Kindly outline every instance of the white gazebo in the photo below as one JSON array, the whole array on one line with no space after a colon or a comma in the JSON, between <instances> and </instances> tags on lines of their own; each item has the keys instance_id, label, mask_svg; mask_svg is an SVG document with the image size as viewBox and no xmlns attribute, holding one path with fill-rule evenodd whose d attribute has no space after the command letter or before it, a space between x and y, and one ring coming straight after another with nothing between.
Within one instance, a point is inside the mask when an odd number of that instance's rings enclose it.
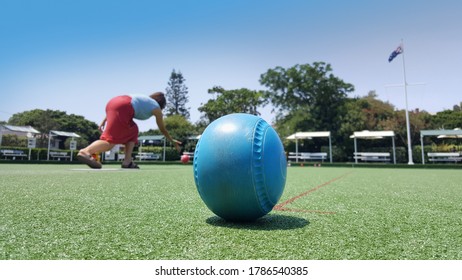
<instances>
[{"instance_id":1,"label":"white gazebo","mask_svg":"<svg viewBox=\"0 0 462 280\"><path fill-rule=\"evenodd\" d=\"M420 134L421 136L421 146L422 160L422 164L425 164L423 138L426 136L437 136L437 138L451 138L462 139L462 130L457 128L453 130L421 130Z\"/></svg>"},{"instance_id":2,"label":"white gazebo","mask_svg":"<svg viewBox=\"0 0 462 280\"><path fill-rule=\"evenodd\" d=\"M298 132L287 137L286 139L291 140L295 140L296 142L296 154L298 154L298 139L305 139L320 138L318 137L324 138L328 138L329 140L329 153L330 163L333 163L332 154L331 131L319 131L317 132Z\"/></svg>"},{"instance_id":3,"label":"white gazebo","mask_svg":"<svg viewBox=\"0 0 462 280\"><path fill-rule=\"evenodd\" d=\"M386 137L391 137L392 141L393 155L393 161L395 165L396 163L395 141L395 139L394 141L395 135L394 131L371 131L365 130L363 131L357 131L353 133L354 134L349 137L354 139L354 155L358 155L357 154L357 139L367 139L371 140L378 139L382 139ZM355 163L358 163L358 158L355 156Z\"/></svg>"},{"instance_id":4,"label":"white gazebo","mask_svg":"<svg viewBox=\"0 0 462 280\"><path fill-rule=\"evenodd\" d=\"M68 132L52 130L49 132L48 141L48 147L47 160L51 159L50 158L50 152L52 148L51 143L52 137L59 137L57 136L64 137L71 137L72 139L70 150L72 151L76 149L76 142L74 142L74 138L80 138L80 135L77 134L73 132ZM71 151L70 158L72 162L72 153Z\"/></svg>"}]
</instances>

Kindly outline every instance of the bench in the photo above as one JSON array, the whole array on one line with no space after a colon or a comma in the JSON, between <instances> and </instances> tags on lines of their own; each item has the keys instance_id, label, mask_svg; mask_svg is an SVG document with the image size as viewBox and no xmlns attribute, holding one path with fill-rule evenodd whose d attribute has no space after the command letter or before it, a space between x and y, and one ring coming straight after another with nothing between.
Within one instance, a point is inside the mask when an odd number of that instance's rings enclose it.
<instances>
[{"instance_id":1,"label":"bench","mask_svg":"<svg viewBox=\"0 0 462 280\"><path fill-rule=\"evenodd\" d=\"M105 152L104 153L104 161L123 161L125 158L125 154L111 151L107 151Z\"/></svg>"},{"instance_id":2,"label":"bench","mask_svg":"<svg viewBox=\"0 0 462 280\"><path fill-rule=\"evenodd\" d=\"M25 151L19 150L0 150L1 157L7 159L8 157L14 160L17 158L23 158L29 156L23 152Z\"/></svg>"},{"instance_id":3,"label":"bench","mask_svg":"<svg viewBox=\"0 0 462 280\"><path fill-rule=\"evenodd\" d=\"M158 160L162 157L160 156L162 155L150 152L141 152L140 154L139 152L137 156L136 154L136 158L140 160Z\"/></svg>"},{"instance_id":4,"label":"bench","mask_svg":"<svg viewBox=\"0 0 462 280\"><path fill-rule=\"evenodd\" d=\"M304 161L309 160L319 160L324 161L326 158L327 160L327 153L318 152L316 153L310 153L306 152L300 153L290 152L288 157L289 159L302 160Z\"/></svg>"},{"instance_id":5,"label":"bench","mask_svg":"<svg viewBox=\"0 0 462 280\"><path fill-rule=\"evenodd\" d=\"M367 152L357 152L355 153L354 154L354 159L363 161L368 162L389 162L390 160L390 153Z\"/></svg>"},{"instance_id":6,"label":"bench","mask_svg":"<svg viewBox=\"0 0 462 280\"><path fill-rule=\"evenodd\" d=\"M434 153L427 153L428 157L429 157L429 161L436 162L452 162L457 163L458 161L462 161L462 157L460 153L456 152L436 152Z\"/></svg>"},{"instance_id":7,"label":"bench","mask_svg":"<svg viewBox=\"0 0 462 280\"><path fill-rule=\"evenodd\" d=\"M70 154L69 156L67 152L57 152L53 151L49 153L52 158L56 160L57 159L58 161L62 159L70 159Z\"/></svg>"}]
</instances>

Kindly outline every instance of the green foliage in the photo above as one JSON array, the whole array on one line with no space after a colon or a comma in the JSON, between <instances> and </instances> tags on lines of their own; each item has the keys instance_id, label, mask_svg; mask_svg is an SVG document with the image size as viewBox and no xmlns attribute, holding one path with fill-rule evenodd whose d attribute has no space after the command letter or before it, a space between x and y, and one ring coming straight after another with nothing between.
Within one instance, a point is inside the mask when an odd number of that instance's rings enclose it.
<instances>
[{"instance_id":1,"label":"green foliage","mask_svg":"<svg viewBox=\"0 0 462 280\"><path fill-rule=\"evenodd\" d=\"M347 99L344 105L345 114L340 117L341 124L337 136L333 136L338 138L336 142L341 143L345 143L349 142L349 136L353 134L353 132L358 131L364 130L366 125L367 120L367 116L363 113L363 105L359 98L352 99Z\"/></svg>"},{"instance_id":2,"label":"green foliage","mask_svg":"<svg viewBox=\"0 0 462 280\"><path fill-rule=\"evenodd\" d=\"M276 122L275 127L279 134L285 138L295 132L302 131L312 131L311 125L313 121L312 117L309 111L304 110L300 109L298 110L294 110L289 112L285 115L280 115L276 118Z\"/></svg>"},{"instance_id":3,"label":"green foliage","mask_svg":"<svg viewBox=\"0 0 462 280\"><path fill-rule=\"evenodd\" d=\"M391 130L395 132L397 136L396 145L401 146L407 145L407 131L406 126L405 111L396 111L392 104L377 99L374 91L371 91L367 96L359 98L348 99L345 103L345 114L341 117L342 123L338 133L343 136L343 141L347 142L349 136L355 131L370 130L370 131ZM420 130L431 128L431 115L424 111L417 111L410 112L411 133L412 145L420 144Z\"/></svg>"},{"instance_id":4,"label":"green foliage","mask_svg":"<svg viewBox=\"0 0 462 280\"><path fill-rule=\"evenodd\" d=\"M350 98L346 95L354 90L354 86L333 75L333 70L330 64L323 62L315 62L311 64L298 64L290 68L277 67L270 69L260 76L259 82L266 87L267 91L253 90L245 88L230 90L217 86L207 91L214 96L197 109L202 113L201 120L194 125L188 121L190 108L185 108L188 101L188 90L181 72L172 71L166 92L167 98L167 116L164 121L172 137L183 142L185 151L193 151L196 141L186 141L191 136L201 134L210 122L222 116L233 113L245 113L260 115L259 109L271 102L277 112L274 126L282 138L299 131L331 131L334 150L334 161L349 161L353 152L353 143L349 137L354 131L369 130L392 130L396 133L397 161L407 162L407 133L405 111L396 109L392 104L379 100L375 91L370 91L366 96ZM78 133L83 137L77 139L79 149L99 138L98 125L79 116L60 111L35 109L12 115L8 123L12 125L30 125L42 132L37 141L37 147L47 147L49 130L58 130ZM462 102L451 109L432 115L427 112L416 110L409 112L411 131L412 147L420 146L420 131L427 129L447 129L462 128ZM440 151L460 150L460 140L454 139L441 140L434 137L425 137L424 144ZM8 135L3 135L3 146L26 146L24 138ZM362 144L364 149L389 149L389 142L368 141ZM324 141L315 139L311 144L315 148L326 147ZM150 130L140 135L160 135L160 130ZM286 150L291 150L295 144L285 141ZM415 162L421 162L420 155L414 151ZM66 139L64 147L69 147L70 139Z\"/></svg>"},{"instance_id":5,"label":"green foliage","mask_svg":"<svg viewBox=\"0 0 462 280\"><path fill-rule=\"evenodd\" d=\"M424 111L410 111L409 114L411 133L411 137L412 145L420 145L420 131L427 129L433 129L434 125L433 125L431 120L432 116L428 113ZM395 111L395 117L393 121L390 125L390 130L396 131L397 139L397 145L403 145L407 146L407 130L406 125L405 110Z\"/></svg>"},{"instance_id":6,"label":"green foliage","mask_svg":"<svg viewBox=\"0 0 462 280\"><path fill-rule=\"evenodd\" d=\"M395 142L398 151L400 147L407 147L407 131L406 126L405 111L396 111L392 104L377 99L375 92L371 91L367 96L359 98L352 98L347 100L344 107L345 113L341 118L342 123L340 128L338 134L334 134L337 143L342 146L347 154L353 154L351 140L349 137L354 131L371 130L369 131L390 130L394 131L396 135ZM426 129L432 129L432 117L428 112L416 110L409 113L411 126L411 137L413 146L420 145L420 131ZM366 141L361 145L369 151L381 144L385 148L390 146L388 142L384 143L376 140L374 141ZM403 148L403 153L397 151L397 162L404 162L407 157L407 153L405 148ZM347 158L339 158L341 162Z\"/></svg>"},{"instance_id":7,"label":"green foliage","mask_svg":"<svg viewBox=\"0 0 462 280\"><path fill-rule=\"evenodd\" d=\"M453 111L457 112L461 112L462 110L462 102L460 102L458 106L457 104L453 106Z\"/></svg>"},{"instance_id":8,"label":"green foliage","mask_svg":"<svg viewBox=\"0 0 462 280\"><path fill-rule=\"evenodd\" d=\"M15 147L15 146L19 147L23 147L27 146L27 137L25 136L11 135L7 134L2 136L2 146L9 147Z\"/></svg>"},{"instance_id":9,"label":"green foliage","mask_svg":"<svg viewBox=\"0 0 462 280\"><path fill-rule=\"evenodd\" d=\"M279 134L284 137L298 131L342 131L346 133L364 123L365 119L360 113L360 106L347 98L347 94L355 89L352 84L346 83L332 74L332 67L328 64L321 62L311 64L296 65L287 69L280 67L273 68L261 75L260 83L268 88L266 95L273 105L279 109L275 126ZM333 142L339 144L343 149L345 140L342 136L334 135ZM334 159L344 153L335 153ZM320 145L319 140L314 140L315 145Z\"/></svg>"},{"instance_id":10,"label":"green foliage","mask_svg":"<svg viewBox=\"0 0 462 280\"><path fill-rule=\"evenodd\" d=\"M370 91L368 95L364 97L357 100L362 113L365 119L363 130L390 130L393 122L394 114L394 106L387 102L382 101L377 99L377 96L374 91Z\"/></svg>"},{"instance_id":11,"label":"green foliage","mask_svg":"<svg viewBox=\"0 0 462 280\"><path fill-rule=\"evenodd\" d=\"M188 137L199 134L195 126L190 123L186 118L180 115L172 115L164 118L164 122L166 127L170 134L173 138L183 142L183 146L185 150L191 150L191 145L195 145L195 143L188 143ZM140 133L140 135L162 135L159 129L152 129L145 132ZM173 144L167 142L168 147Z\"/></svg>"},{"instance_id":12,"label":"green foliage","mask_svg":"<svg viewBox=\"0 0 462 280\"><path fill-rule=\"evenodd\" d=\"M456 111L448 110L444 110L446 111L439 112L435 115L432 117L432 121L435 127L443 129L447 129L462 128L462 111L460 110L454 110Z\"/></svg>"},{"instance_id":13,"label":"green foliage","mask_svg":"<svg viewBox=\"0 0 462 280\"><path fill-rule=\"evenodd\" d=\"M180 115L173 115L166 118L165 118L164 122L166 127L173 138L177 139L184 140L188 137L193 134L195 134L195 129L193 125L184 117Z\"/></svg>"},{"instance_id":14,"label":"green foliage","mask_svg":"<svg viewBox=\"0 0 462 280\"><path fill-rule=\"evenodd\" d=\"M165 152L166 161L175 161L180 159L180 155L176 149L172 147L166 147ZM163 146L143 146L142 148L142 152L152 152L158 154L160 154L162 159L163 151ZM136 151L135 150L134 155L135 157L138 153L138 151Z\"/></svg>"},{"instance_id":15,"label":"green foliage","mask_svg":"<svg viewBox=\"0 0 462 280\"><path fill-rule=\"evenodd\" d=\"M197 141L192 141L188 140L189 136L198 135L199 133L194 125L193 125L184 117L180 115L172 115L165 118L164 121L166 127L172 137L182 142L182 150L187 151L192 151L196 145ZM173 148L172 144L167 141L167 145L168 149L170 149L166 156L166 160L177 160L180 158L180 154ZM163 135L158 129L152 129L142 133L139 135ZM147 147L143 147L143 150L147 149L151 149L151 147ZM159 147L152 147L153 148L161 148Z\"/></svg>"},{"instance_id":16,"label":"green foliage","mask_svg":"<svg viewBox=\"0 0 462 280\"><path fill-rule=\"evenodd\" d=\"M274 106L279 109L280 119L284 119L295 112L299 119L299 112L306 112L309 116L309 120L308 124L301 124L295 126L309 126L311 131L321 130L336 131L340 126L340 117L343 113L343 106L348 93L354 90L353 85L346 83L332 74L332 66L323 62L316 62L312 65L306 64L300 65L296 65L287 69L280 67L273 68L261 75L260 83L270 89L265 93ZM306 118L301 118L300 121L306 121Z\"/></svg>"},{"instance_id":17,"label":"green foliage","mask_svg":"<svg viewBox=\"0 0 462 280\"><path fill-rule=\"evenodd\" d=\"M77 139L78 143L78 147L82 147L99 138L98 124L87 120L82 116L72 114L70 115L63 111L47 110L37 109L14 114L9 120L8 123L12 125L23 126L29 125L41 132L38 139L37 144L38 147L47 147L49 130L57 130L61 131L74 132L80 135L83 138Z\"/></svg>"},{"instance_id":18,"label":"green foliage","mask_svg":"<svg viewBox=\"0 0 462 280\"><path fill-rule=\"evenodd\" d=\"M191 108L186 108L186 104L187 104L189 100L188 95L188 89L185 84L185 80L182 73L179 71L172 70L172 72L166 90L167 105L166 106L167 113L165 114L168 116L176 115L180 115L188 119L190 115L189 110Z\"/></svg>"},{"instance_id":19,"label":"green foliage","mask_svg":"<svg viewBox=\"0 0 462 280\"><path fill-rule=\"evenodd\" d=\"M233 113L246 113L256 115L260 115L258 108L267 104L262 91L251 90L244 88L233 90L226 90L220 87L216 87L209 89L209 93L218 95L215 99L211 99L206 103L199 107L198 110L204 114L203 118L209 123L225 115Z\"/></svg>"}]
</instances>

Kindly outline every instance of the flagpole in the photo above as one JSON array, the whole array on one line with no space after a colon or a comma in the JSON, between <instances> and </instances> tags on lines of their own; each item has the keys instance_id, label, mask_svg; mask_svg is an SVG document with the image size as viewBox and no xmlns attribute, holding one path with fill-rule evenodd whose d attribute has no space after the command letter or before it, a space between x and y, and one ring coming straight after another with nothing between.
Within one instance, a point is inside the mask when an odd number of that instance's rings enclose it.
<instances>
[{"instance_id":1,"label":"flagpole","mask_svg":"<svg viewBox=\"0 0 462 280\"><path fill-rule=\"evenodd\" d=\"M408 151L408 165L412 165L414 164L413 160L412 147L411 141L410 124L408 107L407 86L408 86L406 76L405 64L404 51L403 40L401 40L401 44L403 47L402 55L403 69L404 86L405 96L405 109L406 119L407 131Z\"/></svg>"}]
</instances>

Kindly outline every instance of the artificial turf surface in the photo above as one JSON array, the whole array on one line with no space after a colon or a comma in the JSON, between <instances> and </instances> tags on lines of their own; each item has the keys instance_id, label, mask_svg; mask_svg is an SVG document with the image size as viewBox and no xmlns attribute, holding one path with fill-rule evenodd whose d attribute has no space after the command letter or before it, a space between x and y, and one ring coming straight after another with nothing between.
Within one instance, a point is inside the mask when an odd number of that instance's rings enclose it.
<instances>
[{"instance_id":1,"label":"artificial turf surface","mask_svg":"<svg viewBox=\"0 0 462 280\"><path fill-rule=\"evenodd\" d=\"M337 260L349 259L398 260L404 259L433 260L462 259L462 171L455 170L339 168L289 167L286 187L278 206L268 215L252 223L229 223L215 216L204 204L197 193L190 165L141 165L141 170L111 170L91 171L80 165L58 165L0 164L0 259L46 259L137 259L158 260L179 259L194 260L220 259ZM119 168L109 165L103 168Z\"/></svg>"}]
</instances>

